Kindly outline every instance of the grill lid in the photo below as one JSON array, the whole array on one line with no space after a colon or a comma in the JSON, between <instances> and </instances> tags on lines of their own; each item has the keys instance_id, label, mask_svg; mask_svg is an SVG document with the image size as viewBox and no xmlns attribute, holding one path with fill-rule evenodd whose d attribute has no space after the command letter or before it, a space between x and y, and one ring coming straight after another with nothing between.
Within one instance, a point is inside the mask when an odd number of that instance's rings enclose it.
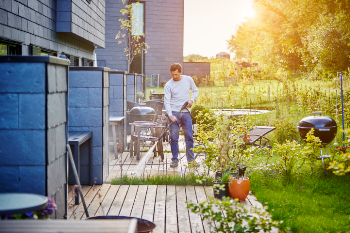
<instances>
[{"instance_id":1,"label":"grill lid","mask_svg":"<svg viewBox=\"0 0 350 233\"><path fill-rule=\"evenodd\" d=\"M131 123L135 121L155 121L156 115L156 113L154 109L150 107L146 107L145 104L140 104L140 106L133 107L128 113L129 117L130 115L130 120L129 122Z\"/></svg>"},{"instance_id":2,"label":"grill lid","mask_svg":"<svg viewBox=\"0 0 350 233\"><path fill-rule=\"evenodd\" d=\"M298 128L312 128L316 129L323 128L332 128L337 127L337 122L336 124L335 120L328 116L310 116L302 119L299 124Z\"/></svg>"}]
</instances>

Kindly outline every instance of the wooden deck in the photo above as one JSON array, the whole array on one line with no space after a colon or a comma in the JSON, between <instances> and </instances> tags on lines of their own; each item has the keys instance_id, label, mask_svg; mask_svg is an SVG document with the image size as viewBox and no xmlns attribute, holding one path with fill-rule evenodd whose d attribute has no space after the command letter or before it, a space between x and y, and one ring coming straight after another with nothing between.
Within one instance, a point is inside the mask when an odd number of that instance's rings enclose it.
<instances>
[{"instance_id":1,"label":"wooden deck","mask_svg":"<svg viewBox=\"0 0 350 233\"><path fill-rule=\"evenodd\" d=\"M141 159L146 156L147 152L143 152L140 161L136 161L136 156L131 158L128 152L124 152L118 159L114 159L114 153L110 153L110 175L104 184L91 186L83 185L82 189L90 217L95 216L129 216L141 218L152 221L157 225L153 232L210 232L210 227L208 223L202 221L200 216L189 211L186 207L188 202L196 203L205 201L208 197L213 195L213 191L211 186L182 186L160 185L110 185L109 182L114 178L126 174L129 176L142 175L146 174L150 175L161 174L183 174L189 171L186 157L180 159L178 167L174 169L169 167L171 160L171 153L166 153L164 161L162 163L159 156L153 158L153 154L146 159ZM68 219L85 219L86 217L82 203L78 205L74 205L74 193L73 186L69 186L68 203ZM257 206L262 207L253 195L249 195L247 199L241 203L247 207ZM198 168L190 171L201 173L205 172L202 165ZM196 160L199 164L204 158L200 156ZM180 158L185 154L182 152ZM140 162L144 164L141 167ZM141 172L137 171L141 168Z\"/></svg>"},{"instance_id":2,"label":"wooden deck","mask_svg":"<svg viewBox=\"0 0 350 233\"><path fill-rule=\"evenodd\" d=\"M90 217L97 216L129 216L141 218L154 222L157 226L153 232L210 232L210 227L208 223L202 221L200 216L189 211L186 207L186 202L193 203L204 202L208 197L213 195L213 191L211 186L181 186L159 185L118 185L102 184L104 185L83 186L82 189ZM82 203L78 205L74 205L74 195L73 186L70 186L68 204L68 219L84 220L86 217ZM254 196L250 195L246 200L241 203L248 207L259 205Z\"/></svg>"}]
</instances>

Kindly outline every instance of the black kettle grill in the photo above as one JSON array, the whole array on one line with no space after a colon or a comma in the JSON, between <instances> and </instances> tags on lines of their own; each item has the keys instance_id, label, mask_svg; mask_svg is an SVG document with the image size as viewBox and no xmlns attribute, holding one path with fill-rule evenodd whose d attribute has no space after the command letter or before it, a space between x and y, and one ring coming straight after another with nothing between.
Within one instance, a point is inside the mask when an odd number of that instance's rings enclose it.
<instances>
[{"instance_id":1,"label":"black kettle grill","mask_svg":"<svg viewBox=\"0 0 350 233\"><path fill-rule=\"evenodd\" d=\"M300 121L300 122L298 126L299 133L302 138L305 139L307 134L313 127L314 131L315 136L320 138L321 141L323 146L324 146L332 142L335 137L337 133L337 124L335 120L328 116L309 116L304 118ZM320 114L323 112L314 112L314 114Z\"/></svg>"},{"instance_id":2,"label":"black kettle grill","mask_svg":"<svg viewBox=\"0 0 350 233\"><path fill-rule=\"evenodd\" d=\"M138 106L134 107L128 112L127 112L129 116L129 123L131 123L137 121L148 121L152 122L155 121L156 117L156 112L153 108L149 107L146 107L144 103L143 105L142 103Z\"/></svg>"},{"instance_id":3,"label":"black kettle grill","mask_svg":"<svg viewBox=\"0 0 350 233\"><path fill-rule=\"evenodd\" d=\"M306 134L310 131L312 127L314 130L314 135L320 139L322 145L325 149L325 150L327 154L326 145L333 141L337 133L337 124L335 120L328 116L308 116L308 117L303 118L300 122L298 126L299 133L302 139L306 139ZM322 148L321 149L321 157L317 157L322 160L322 164L324 158L328 158L331 156L329 155L323 155ZM314 115L317 114L322 114L322 112L313 112Z\"/></svg>"}]
</instances>

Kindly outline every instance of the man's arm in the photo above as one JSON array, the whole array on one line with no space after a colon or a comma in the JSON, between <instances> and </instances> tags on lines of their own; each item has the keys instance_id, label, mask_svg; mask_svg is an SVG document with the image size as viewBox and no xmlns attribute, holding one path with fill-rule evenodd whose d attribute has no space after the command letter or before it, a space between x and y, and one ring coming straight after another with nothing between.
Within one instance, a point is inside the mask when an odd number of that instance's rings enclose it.
<instances>
[{"instance_id":1,"label":"man's arm","mask_svg":"<svg viewBox=\"0 0 350 233\"><path fill-rule=\"evenodd\" d=\"M171 104L170 106L171 94L170 87L167 85L165 85L164 90L164 102L165 108L168 114L168 116L171 116L172 115Z\"/></svg>"},{"instance_id":2,"label":"man's arm","mask_svg":"<svg viewBox=\"0 0 350 233\"><path fill-rule=\"evenodd\" d=\"M198 96L199 91L195 84L193 79L191 77L190 82L190 88L192 91L192 95L191 100L188 101L188 105L186 106L190 107L192 106L194 101L195 101Z\"/></svg>"}]
</instances>

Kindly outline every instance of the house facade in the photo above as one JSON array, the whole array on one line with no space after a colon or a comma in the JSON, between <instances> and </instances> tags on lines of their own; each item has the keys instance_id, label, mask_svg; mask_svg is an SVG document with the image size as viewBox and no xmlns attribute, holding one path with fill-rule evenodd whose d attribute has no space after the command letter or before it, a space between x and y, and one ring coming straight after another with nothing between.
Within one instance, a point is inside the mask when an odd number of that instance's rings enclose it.
<instances>
[{"instance_id":1,"label":"house facade","mask_svg":"<svg viewBox=\"0 0 350 233\"><path fill-rule=\"evenodd\" d=\"M57 211L49 217L58 219L67 217L67 172L68 160L66 147L69 133L68 126L73 125L68 123L69 115L69 92L72 92L68 78L72 76L69 71L69 66L92 66L95 59L95 47L105 47L105 0L1 0L0 5L0 74L0 135L0 148L1 152L0 161L0 192L9 192L32 193L48 196L54 199L57 205ZM91 96L89 104L93 105L101 99L101 94L96 87ZM84 104L89 101L81 87L80 91L75 91ZM99 142L95 140L95 144L92 150L99 152ZM104 128L107 128L108 120L103 119ZM100 134L108 134L108 130L100 130ZM98 119L97 115L89 114L90 118ZM64 54L70 61L59 57ZM108 103L108 94L104 94L105 98ZM94 85L90 82L80 83ZM91 75L86 77L95 80ZM74 114L71 106L70 113ZM109 86L109 79L105 79ZM103 112L96 108L95 111ZM105 107L104 112L108 112ZM96 167L99 165L97 160Z\"/></svg>"},{"instance_id":2,"label":"house facade","mask_svg":"<svg viewBox=\"0 0 350 233\"><path fill-rule=\"evenodd\" d=\"M183 64L184 19L184 0L145 0L138 3L134 14L139 20L139 28L138 33L145 33L145 41L150 48L141 56L135 58L130 70L131 73L140 73L145 74L149 79L153 75L159 75L159 83L168 81L171 77L169 70L171 64L176 63ZM122 1L106 0L106 40L105 49L96 49L97 59L98 66L105 66L115 70L128 71L128 62L124 51L125 47L125 42L122 38L116 40L116 36L120 30L120 19L127 17L119 11L125 7ZM125 1L127 3L136 5L136 1ZM123 42L120 45L119 41Z\"/></svg>"},{"instance_id":3,"label":"house facade","mask_svg":"<svg viewBox=\"0 0 350 233\"><path fill-rule=\"evenodd\" d=\"M58 56L62 54L66 55L71 61L71 65L80 66L92 66L95 59L95 47L99 47L103 48L105 45L105 0L10 0L0 1L0 55L49 55Z\"/></svg>"}]
</instances>

